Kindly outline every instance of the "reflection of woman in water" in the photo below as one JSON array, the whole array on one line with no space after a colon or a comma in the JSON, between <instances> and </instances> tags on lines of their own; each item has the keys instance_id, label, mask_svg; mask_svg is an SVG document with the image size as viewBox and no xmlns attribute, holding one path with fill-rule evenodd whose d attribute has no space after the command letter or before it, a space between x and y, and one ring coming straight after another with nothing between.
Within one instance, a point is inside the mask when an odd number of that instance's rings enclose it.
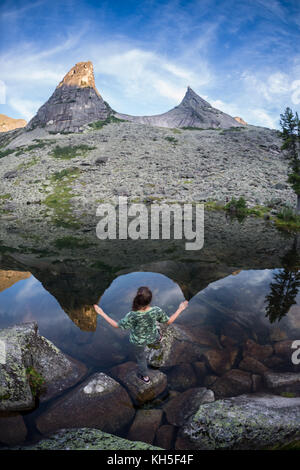
<instances>
[{"instance_id":1,"label":"reflection of woman in water","mask_svg":"<svg viewBox=\"0 0 300 470\"><path fill-rule=\"evenodd\" d=\"M162 338L156 322L165 323L169 325L174 322L179 315L188 305L187 301L181 302L175 313L169 317L160 307L156 306L151 307L152 293L148 287L142 286L138 290L132 305L132 310L125 315L118 323L112 319L98 306L94 305L96 312L100 315L111 325L116 328L130 329L130 342L134 345L138 368L138 377L145 382L149 384L150 380L148 374L146 351L146 345L159 344Z\"/></svg>"}]
</instances>

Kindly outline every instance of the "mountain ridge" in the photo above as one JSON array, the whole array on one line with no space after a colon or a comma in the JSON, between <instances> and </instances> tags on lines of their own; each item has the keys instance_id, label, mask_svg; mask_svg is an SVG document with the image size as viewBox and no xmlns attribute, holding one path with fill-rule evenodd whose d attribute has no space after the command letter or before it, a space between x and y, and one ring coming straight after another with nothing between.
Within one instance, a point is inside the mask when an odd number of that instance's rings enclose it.
<instances>
[{"instance_id":1,"label":"mountain ridge","mask_svg":"<svg viewBox=\"0 0 300 470\"><path fill-rule=\"evenodd\" d=\"M26 126L27 124L26 120L22 119L16 119L8 116L4 114L0 114L0 132L3 133L16 129L21 128Z\"/></svg>"},{"instance_id":2,"label":"mountain ridge","mask_svg":"<svg viewBox=\"0 0 300 470\"><path fill-rule=\"evenodd\" d=\"M112 113L109 107L104 101L97 89L95 85L93 66L92 62L78 62L64 77L48 100L40 107L37 113L26 126L27 130L32 130L37 127L46 127L48 131L55 132L80 132L83 125L90 122L105 119Z\"/></svg>"},{"instance_id":3,"label":"mountain ridge","mask_svg":"<svg viewBox=\"0 0 300 470\"><path fill-rule=\"evenodd\" d=\"M185 95L182 100L181 103L165 113L149 116L133 116L116 112L114 115L118 118L138 123L161 127L173 128L192 127L196 127L204 129L215 128L225 129L232 127L240 127L241 123L237 122L233 117L213 107L206 101L196 93L188 86Z\"/></svg>"},{"instance_id":4,"label":"mountain ridge","mask_svg":"<svg viewBox=\"0 0 300 470\"><path fill-rule=\"evenodd\" d=\"M168 128L197 127L205 129L214 128L226 129L232 127L239 127L244 124L231 116L213 107L188 86L181 103L165 113L149 116L134 116L113 111L109 105L103 99L96 87L92 61L76 63L59 83L51 96L39 109L36 114L26 126L27 131L39 127L44 127L51 132L81 132L84 125L98 120L104 120L113 115L117 118L133 122Z\"/></svg>"}]
</instances>

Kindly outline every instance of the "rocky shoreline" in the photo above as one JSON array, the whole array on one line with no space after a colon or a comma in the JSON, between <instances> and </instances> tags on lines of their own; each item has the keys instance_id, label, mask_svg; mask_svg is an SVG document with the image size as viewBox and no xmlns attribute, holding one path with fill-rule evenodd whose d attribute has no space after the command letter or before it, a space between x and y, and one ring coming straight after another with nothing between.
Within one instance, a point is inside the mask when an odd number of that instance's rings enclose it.
<instances>
[{"instance_id":1,"label":"rocky shoreline","mask_svg":"<svg viewBox=\"0 0 300 470\"><path fill-rule=\"evenodd\" d=\"M190 329L181 325L175 325L163 331L163 341L159 349L149 350L148 359L152 367L150 384L143 384L136 376L136 364L132 362L123 362L106 372L89 373L83 364L66 356L49 341L39 335L36 324L28 323L1 330L1 341L6 343L7 363L1 366L0 439L3 448L26 442L29 449L56 448L69 448L71 439L75 439L71 448L91 448L91 435L95 437L98 448L151 448L202 449L236 449L267 448L289 444L300 440L299 418L300 414L300 368L290 362L291 341L273 333L269 343L262 345L251 339L243 339L242 330L235 335L219 337L206 328ZM35 433L34 444L32 432L28 434L24 412L31 409L34 413ZM36 408L36 397L41 405Z\"/></svg>"}]
</instances>

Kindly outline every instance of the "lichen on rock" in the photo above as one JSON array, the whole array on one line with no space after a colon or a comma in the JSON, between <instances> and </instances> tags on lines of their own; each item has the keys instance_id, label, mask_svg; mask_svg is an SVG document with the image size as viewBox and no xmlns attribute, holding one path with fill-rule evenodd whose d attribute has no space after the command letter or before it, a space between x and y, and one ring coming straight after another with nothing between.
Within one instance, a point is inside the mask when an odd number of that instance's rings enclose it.
<instances>
[{"instance_id":1,"label":"lichen on rock","mask_svg":"<svg viewBox=\"0 0 300 470\"><path fill-rule=\"evenodd\" d=\"M130 441L111 434L105 433L98 429L84 428L80 428L78 429L63 429L42 440L34 445L18 447L13 449L26 450L115 450L163 450L160 448L141 442Z\"/></svg>"},{"instance_id":2,"label":"lichen on rock","mask_svg":"<svg viewBox=\"0 0 300 470\"><path fill-rule=\"evenodd\" d=\"M220 400L200 406L198 410L181 429L176 444L176 449L197 449L202 450L225 449L266 449L278 445L282 445L300 439L300 398L288 398L260 393L262 394L242 395L236 397Z\"/></svg>"}]
</instances>

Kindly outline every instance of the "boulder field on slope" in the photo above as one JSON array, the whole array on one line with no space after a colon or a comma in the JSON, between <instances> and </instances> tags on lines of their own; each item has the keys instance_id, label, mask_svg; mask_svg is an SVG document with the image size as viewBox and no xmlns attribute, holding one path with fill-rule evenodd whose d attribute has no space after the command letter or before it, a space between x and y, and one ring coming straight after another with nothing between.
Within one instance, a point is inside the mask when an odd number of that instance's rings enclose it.
<instances>
[{"instance_id":1,"label":"boulder field on slope","mask_svg":"<svg viewBox=\"0 0 300 470\"><path fill-rule=\"evenodd\" d=\"M244 197L250 207L259 204L271 204L275 209L285 203L295 204L295 196L287 181L288 161L280 149L282 143L275 130L249 127L226 130L179 130L175 133L171 130L128 122L109 123L99 130L88 129L82 134L49 134L44 128L16 135L7 148L11 153L1 158L0 169L1 193L7 197L0 201L1 219L14 216L23 221L29 218L47 220L51 226L58 210L54 207L45 205L48 196L56 193L63 184L70 189L69 212L83 228L92 222L95 226L95 211L100 201L118 203L118 196L127 196L129 201L144 202L197 202L218 201L224 204L233 197ZM66 173L67 180L58 181L54 175ZM60 152L69 151L69 158L60 158ZM68 175L72 176L69 182Z\"/></svg>"}]
</instances>

